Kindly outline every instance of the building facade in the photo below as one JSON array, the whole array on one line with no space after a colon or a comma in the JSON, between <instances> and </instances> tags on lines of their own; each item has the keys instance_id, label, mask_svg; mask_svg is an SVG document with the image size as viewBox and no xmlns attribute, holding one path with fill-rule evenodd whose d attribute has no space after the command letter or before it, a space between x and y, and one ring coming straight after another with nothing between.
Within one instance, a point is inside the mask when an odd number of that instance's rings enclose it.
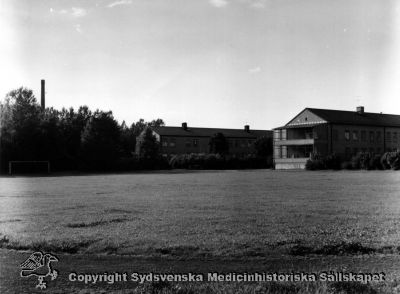
<instances>
[{"instance_id":1,"label":"building facade","mask_svg":"<svg viewBox=\"0 0 400 294\"><path fill-rule=\"evenodd\" d=\"M274 163L276 169L301 169L305 168L305 164L312 154L317 154L323 156L331 154L335 154L347 160L359 152L369 152L377 154L381 154L388 151L394 151L400 149L400 115L394 115L378 113L370 113L364 112L364 107L360 106L356 111L346 111L306 108L285 125L274 129Z\"/></svg>"},{"instance_id":2,"label":"building facade","mask_svg":"<svg viewBox=\"0 0 400 294\"><path fill-rule=\"evenodd\" d=\"M254 142L259 138L264 136L272 139L272 131L266 130L251 130L249 126L247 125L242 129L201 128L193 127L188 127L187 123L182 123L182 127L172 127L166 126L157 128L152 130L154 135L160 143L161 149L161 153L164 155L187 154L196 153L196 154L205 153L205 154L210 153L210 141L211 137L218 133L222 133L227 140L229 145L229 154L233 156L240 157L248 155L255 154ZM140 144L140 135L137 140L138 144ZM138 145L136 149L138 154Z\"/></svg>"}]
</instances>

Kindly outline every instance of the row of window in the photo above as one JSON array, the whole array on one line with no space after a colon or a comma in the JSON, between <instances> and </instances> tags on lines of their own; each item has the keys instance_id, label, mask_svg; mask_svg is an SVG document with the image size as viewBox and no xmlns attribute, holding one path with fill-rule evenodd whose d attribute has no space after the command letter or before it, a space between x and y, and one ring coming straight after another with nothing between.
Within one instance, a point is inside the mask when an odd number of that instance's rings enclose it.
<instances>
[{"instance_id":1,"label":"row of window","mask_svg":"<svg viewBox=\"0 0 400 294\"><path fill-rule=\"evenodd\" d=\"M313 151L313 146L311 145L297 146L291 146L289 149L288 146L274 146L274 158L306 158L310 157L310 156Z\"/></svg>"},{"instance_id":2,"label":"row of window","mask_svg":"<svg viewBox=\"0 0 400 294\"><path fill-rule=\"evenodd\" d=\"M344 139L347 141L351 141L349 140L356 141L367 142L367 132L364 130L360 131L356 130L351 131L349 130L345 130L344 133ZM375 131L369 131L369 135L368 138L369 142L381 142L382 140L381 132L379 131L373 132ZM396 132L386 132L386 141L388 142L392 142L397 143L398 141L398 133ZM339 138L338 130L333 130L333 140L338 140Z\"/></svg>"},{"instance_id":3,"label":"row of window","mask_svg":"<svg viewBox=\"0 0 400 294\"><path fill-rule=\"evenodd\" d=\"M290 139L318 139L318 133L314 130L310 128L306 128L306 129L291 130L290 137ZM288 131L285 129L281 129L279 130L274 130L274 141L287 140L288 140Z\"/></svg>"},{"instance_id":4,"label":"row of window","mask_svg":"<svg viewBox=\"0 0 400 294\"><path fill-rule=\"evenodd\" d=\"M255 140L228 140L229 147L251 147Z\"/></svg>"},{"instance_id":5,"label":"row of window","mask_svg":"<svg viewBox=\"0 0 400 294\"><path fill-rule=\"evenodd\" d=\"M162 147L175 147L176 145L176 139L174 138L169 138L171 139L166 138L162 138L162 142L161 143Z\"/></svg>"},{"instance_id":6,"label":"row of window","mask_svg":"<svg viewBox=\"0 0 400 294\"><path fill-rule=\"evenodd\" d=\"M230 147L251 147L255 140L246 140L242 139L244 140L228 140L229 146ZM161 143L163 147L175 147L176 145L176 138L162 138L162 142ZM199 143L199 139L197 138L189 139L191 138L186 138L185 141L185 147L197 147Z\"/></svg>"}]
</instances>

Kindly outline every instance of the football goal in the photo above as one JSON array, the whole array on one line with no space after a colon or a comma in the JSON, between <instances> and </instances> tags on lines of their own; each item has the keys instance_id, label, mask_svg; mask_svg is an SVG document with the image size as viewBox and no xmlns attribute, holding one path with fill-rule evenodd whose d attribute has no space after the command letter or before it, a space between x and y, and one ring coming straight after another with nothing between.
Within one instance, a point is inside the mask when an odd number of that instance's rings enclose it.
<instances>
[{"instance_id":1,"label":"football goal","mask_svg":"<svg viewBox=\"0 0 400 294\"><path fill-rule=\"evenodd\" d=\"M50 161L9 161L8 167L8 171L9 175L16 174L39 174L50 173Z\"/></svg>"}]
</instances>

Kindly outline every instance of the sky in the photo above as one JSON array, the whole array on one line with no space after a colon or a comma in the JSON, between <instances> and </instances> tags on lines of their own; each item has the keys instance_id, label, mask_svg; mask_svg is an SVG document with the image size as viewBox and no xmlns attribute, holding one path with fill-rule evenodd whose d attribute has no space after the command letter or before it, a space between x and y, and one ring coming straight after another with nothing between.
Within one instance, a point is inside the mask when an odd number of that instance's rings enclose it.
<instances>
[{"instance_id":1,"label":"sky","mask_svg":"<svg viewBox=\"0 0 400 294\"><path fill-rule=\"evenodd\" d=\"M143 0L0 0L0 100L10 91L21 86L31 88L40 101L40 79L46 79L46 106L58 109L86 105L93 109L112 110L116 119L129 125L141 118L147 120L162 118L169 126L177 126L184 122L193 127L241 128L248 123L252 129L269 129L283 125L306 107L352 110L362 104L367 112L400 113L400 0Z\"/></svg>"}]
</instances>

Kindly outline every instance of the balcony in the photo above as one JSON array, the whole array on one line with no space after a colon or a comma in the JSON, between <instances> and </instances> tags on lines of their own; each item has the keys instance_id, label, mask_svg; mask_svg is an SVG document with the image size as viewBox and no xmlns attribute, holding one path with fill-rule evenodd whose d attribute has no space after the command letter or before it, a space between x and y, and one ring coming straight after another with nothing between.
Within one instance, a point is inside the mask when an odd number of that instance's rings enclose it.
<instances>
[{"instance_id":1,"label":"balcony","mask_svg":"<svg viewBox=\"0 0 400 294\"><path fill-rule=\"evenodd\" d=\"M279 158L275 159L274 158L275 168L275 169L279 170L292 169L305 169L305 167L306 163L309 158Z\"/></svg>"},{"instance_id":2,"label":"balcony","mask_svg":"<svg viewBox=\"0 0 400 294\"><path fill-rule=\"evenodd\" d=\"M276 158L274 159L275 163L306 163L308 159L311 159L308 157L305 157L301 158Z\"/></svg>"},{"instance_id":3,"label":"balcony","mask_svg":"<svg viewBox=\"0 0 400 294\"><path fill-rule=\"evenodd\" d=\"M279 146L286 145L284 146L299 145L314 145L314 143L315 139L293 139L291 140L282 140L274 141L274 145Z\"/></svg>"}]
</instances>

